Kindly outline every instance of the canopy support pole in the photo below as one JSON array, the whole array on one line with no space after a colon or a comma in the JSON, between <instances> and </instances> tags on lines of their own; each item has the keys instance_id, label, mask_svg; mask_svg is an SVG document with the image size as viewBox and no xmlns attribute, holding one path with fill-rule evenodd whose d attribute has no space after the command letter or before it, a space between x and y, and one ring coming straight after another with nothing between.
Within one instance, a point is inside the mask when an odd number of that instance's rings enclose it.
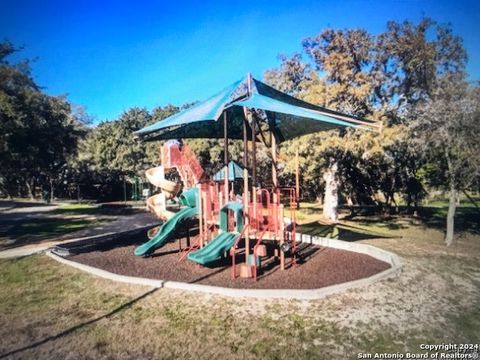
<instances>
[{"instance_id":1,"label":"canopy support pole","mask_svg":"<svg viewBox=\"0 0 480 360\"><path fill-rule=\"evenodd\" d=\"M251 126L252 128L252 177L253 187L256 187L256 181L257 183L256 176L256 126L256 121L255 116L252 116Z\"/></svg>"},{"instance_id":2,"label":"canopy support pole","mask_svg":"<svg viewBox=\"0 0 480 360\"><path fill-rule=\"evenodd\" d=\"M272 183L275 191L278 187L277 167L276 169L277 162L277 148L276 139L273 133L271 133L271 145L272 165Z\"/></svg>"},{"instance_id":3,"label":"canopy support pole","mask_svg":"<svg viewBox=\"0 0 480 360\"><path fill-rule=\"evenodd\" d=\"M243 158L243 163L244 167L243 174L244 182L243 191L244 211L245 217L244 222L244 226L248 226L249 222L249 216L248 218L249 208L249 194L248 171L248 147L247 126L248 112L246 107L243 107L244 114L243 129L243 145L244 149ZM249 236L249 232L248 227L245 233L245 249L246 257L248 257L250 251Z\"/></svg>"},{"instance_id":4,"label":"canopy support pole","mask_svg":"<svg viewBox=\"0 0 480 360\"><path fill-rule=\"evenodd\" d=\"M247 169L248 163L248 152L247 129L248 113L246 107L243 107L245 116L244 127L244 179L245 207L246 221L250 222L249 214L248 173ZM253 114L251 114L250 122L252 130L251 134L252 148L252 191L253 215L253 222L255 225L256 219L256 187L256 163L255 120ZM250 251L250 238L249 229L247 227L245 239L245 261L248 265L248 259ZM247 74L248 97L252 95L252 77L250 73ZM254 259L255 263L256 259Z\"/></svg>"},{"instance_id":5,"label":"canopy support pole","mask_svg":"<svg viewBox=\"0 0 480 360\"><path fill-rule=\"evenodd\" d=\"M251 135L252 147L252 194L253 214L252 221L255 227L255 231L258 233L259 230L257 214L257 194L256 187L257 183L256 176L256 118L254 113L252 113L251 120L251 127L252 131Z\"/></svg>"},{"instance_id":6,"label":"canopy support pole","mask_svg":"<svg viewBox=\"0 0 480 360\"><path fill-rule=\"evenodd\" d=\"M295 183L296 195L297 207L298 209L298 203L300 196L299 176L299 155L298 146L296 147L295 160L295 168L296 172Z\"/></svg>"},{"instance_id":7,"label":"canopy support pole","mask_svg":"<svg viewBox=\"0 0 480 360\"><path fill-rule=\"evenodd\" d=\"M224 203L225 205L228 201L229 193L229 183L228 162L228 134L227 119L227 115L225 110L224 112L224 144L224 166L225 164L224 171Z\"/></svg>"},{"instance_id":8,"label":"canopy support pole","mask_svg":"<svg viewBox=\"0 0 480 360\"><path fill-rule=\"evenodd\" d=\"M281 210L278 189L277 162L277 147L276 138L273 132L274 131L270 131L271 141L272 170L272 177L273 189L272 193L273 201L274 216L272 217L275 234L278 238L280 249L284 242L283 234L280 230L282 224L276 223L279 221L283 221L283 214L279 214ZM280 266L281 270L285 270L285 255L283 251L280 251Z\"/></svg>"}]
</instances>

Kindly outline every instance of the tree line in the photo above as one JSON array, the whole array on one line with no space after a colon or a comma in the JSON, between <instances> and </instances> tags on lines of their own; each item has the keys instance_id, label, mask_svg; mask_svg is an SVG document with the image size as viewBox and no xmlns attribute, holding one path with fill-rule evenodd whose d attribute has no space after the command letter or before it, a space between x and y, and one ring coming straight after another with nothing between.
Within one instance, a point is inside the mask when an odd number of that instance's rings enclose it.
<instances>
[{"instance_id":1,"label":"tree line","mask_svg":"<svg viewBox=\"0 0 480 360\"><path fill-rule=\"evenodd\" d=\"M292 159L293 149L298 149L303 158L302 167L304 193L318 194L322 185L318 174L334 170L341 194L347 203L380 205L387 209L398 208L397 199L402 196L409 209L414 212L429 190L442 189L449 193L446 243L450 244L453 239L453 223L458 193L479 189L480 161L480 103L478 83L468 83L466 71L467 54L460 37L456 36L448 25L438 24L427 17L418 22L388 22L386 31L375 36L362 29L325 29L317 35L303 40L301 50L292 56L280 56L280 67L266 71L265 79L277 88L307 101L326 107L380 121L384 126L381 134L350 130L315 134L290 141L292 146L284 146L285 159ZM295 166L291 160L286 162L284 176L292 176Z\"/></svg>"},{"instance_id":2,"label":"tree line","mask_svg":"<svg viewBox=\"0 0 480 360\"><path fill-rule=\"evenodd\" d=\"M418 22L388 22L385 32L374 35L363 29L327 29L302 41L298 52L290 56L280 55L278 67L265 71L265 81L280 90L317 105L378 121L384 125L381 133L348 129L307 135L281 144L278 166L282 183L293 184L295 176L294 154L298 148L300 157L301 192L304 199L321 198L325 185L323 174L329 172L338 183L338 196L341 202L351 205L373 205L388 211L398 211L400 201L406 203L408 211L414 212L428 192L439 189L448 192L450 201L448 220L447 243L451 243L456 200L460 191L479 190L480 160L479 84L467 82L466 66L467 54L460 39L449 27L425 18ZM29 60L10 64L9 57L18 50L8 41L0 44L0 192L6 196L38 196L38 191L47 191L52 199L56 196L76 197L81 187L82 195L102 199L121 198L123 181L136 177L144 177L144 170L159 163L159 143L143 143L134 139L133 131L165 118L191 105L157 107L151 111L135 107L126 111L115 120L94 125L85 110L69 103L64 96L48 96L32 78ZM196 139L186 141L196 153L207 172L213 175L223 165L223 145L219 139ZM259 181L266 185L270 182L270 161L267 149L259 144L257 155ZM231 158L241 163L243 149L240 142L231 141L229 148Z\"/></svg>"}]
</instances>

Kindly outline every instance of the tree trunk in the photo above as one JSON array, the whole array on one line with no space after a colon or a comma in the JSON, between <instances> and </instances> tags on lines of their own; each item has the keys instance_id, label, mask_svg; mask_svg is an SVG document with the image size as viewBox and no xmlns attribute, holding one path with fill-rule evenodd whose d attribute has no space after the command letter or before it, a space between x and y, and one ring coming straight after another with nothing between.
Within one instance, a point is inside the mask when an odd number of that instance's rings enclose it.
<instances>
[{"instance_id":1,"label":"tree trunk","mask_svg":"<svg viewBox=\"0 0 480 360\"><path fill-rule=\"evenodd\" d=\"M337 173L338 168L337 163L333 163L327 170L323 177L325 181L325 192L323 210L323 216L328 220L335 222L337 222L338 218L338 186L339 188Z\"/></svg>"},{"instance_id":2,"label":"tree trunk","mask_svg":"<svg viewBox=\"0 0 480 360\"><path fill-rule=\"evenodd\" d=\"M398 204L395 199L395 194L393 191L392 196L392 201L394 208L394 213L397 214L398 214L399 210L399 208Z\"/></svg>"},{"instance_id":3,"label":"tree trunk","mask_svg":"<svg viewBox=\"0 0 480 360\"><path fill-rule=\"evenodd\" d=\"M445 149L445 155L449 172L450 178L450 188L449 205L446 222L446 228L447 226L445 240L447 246L449 246L453 243L454 229L454 218L456 209L457 193L455 183L456 185L456 179L451 160L449 152Z\"/></svg>"},{"instance_id":4,"label":"tree trunk","mask_svg":"<svg viewBox=\"0 0 480 360\"><path fill-rule=\"evenodd\" d=\"M409 191L407 190L408 191L407 194L407 213L410 214L411 212L411 195Z\"/></svg>"},{"instance_id":5,"label":"tree trunk","mask_svg":"<svg viewBox=\"0 0 480 360\"><path fill-rule=\"evenodd\" d=\"M53 203L54 201L54 183L52 179L50 177L49 181L50 185L50 203Z\"/></svg>"},{"instance_id":6,"label":"tree trunk","mask_svg":"<svg viewBox=\"0 0 480 360\"><path fill-rule=\"evenodd\" d=\"M418 193L415 193L414 198L414 203L413 216L417 217L418 215L418 208L419 198Z\"/></svg>"},{"instance_id":7,"label":"tree trunk","mask_svg":"<svg viewBox=\"0 0 480 360\"><path fill-rule=\"evenodd\" d=\"M31 199L29 200L35 200L35 196L34 193L33 188L35 185L30 184L30 183L27 178L27 180L25 180L25 184L27 188L29 198Z\"/></svg>"},{"instance_id":8,"label":"tree trunk","mask_svg":"<svg viewBox=\"0 0 480 360\"><path fill-rule=\"evenodd\" d=\"M447 246L449 246L453 243L454 229L454 219L456 208L457 192L453 183L452 181L450 188L449 204L446 222L446 227L447 225L445 240Z\"/></svg>"}]
</instances>

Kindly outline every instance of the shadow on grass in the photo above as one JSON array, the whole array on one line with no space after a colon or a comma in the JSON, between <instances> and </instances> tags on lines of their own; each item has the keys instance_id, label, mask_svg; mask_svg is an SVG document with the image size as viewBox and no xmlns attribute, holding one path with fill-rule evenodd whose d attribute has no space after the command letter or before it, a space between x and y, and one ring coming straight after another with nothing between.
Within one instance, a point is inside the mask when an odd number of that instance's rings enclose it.
<instances>
[{"instance_id":1,"label":"shadow on grass","mask_svg":"<svg viewBox=\"0 0 480 360\"><path fill-rule=\"evenodd\" d=\"M0 238L8 238L9 240L7 245L0 243L0 249L7 249L34 243L54 237L81 230L91 226L95 226L105 223L106 219L69 219L47 218L37 218L35 219L20 221L16 221L9 224L2 224L2 227L0 231Z\"/></svg>"},{"instance_id":2,"label":"shadow on grass","mask_svg":"<svg viewBox=\"0 0 480 360\"><path fill-rule=\"evenodd\" d=\"M71 205L63 206L52 211L48 214L69 216L74 215L82 215L103 216L130 215L141 212L143 211L139 209L135 209L130 206L121 204L102 204L98 206L94 206L85 204L77 204Z\"/></svg>"},{"instance_id":3,"label":"shadow on grass","mask_svg":"<svg viewBox=\"0 0 480 360\"><path fill-rule=\"evenodd\" d=\"M414 216L407 214L406 208L400 208L398 215L382 215L377 213L373 213L370 208L368 213L358 212L353 216L348 216L343 219L369 226L371 225L383 229L387 231L392 230L400 230L415 227L423 229L430 228L445 231L446 227L446 218L449 207L441 207L425 206L418 209L418 216ZM457 207L455 215L455 232L466 232L476 234L480 234L480 211L474 207Z\"/></svg>"},{"instance_id":4,"label":"shadow on grass","mask_svg":"<svg viewBox=\"0 0 480 360\"><path fill-rule=\"evenodd\" d=\"M468 232L476 234L480 234L480 212L475 207L457 207L455 217L455 232ZM423 207L419 209L418 214L422 221L424 226L434 228L445 230L446 226L446 219L448 208L446 207Z\"/></svg>"},{"instance_id":5,"label":"shadow on grass","mask_svg":"<svg viewBox=\"0 0 480 360\"><path fill-rule=\"evenodd\" d=\"M297 232L314 236L336 239L351 242L363 240L383 238L390 238L392 237L367 231L356 227L344 224L330 224L328 225L317 222L311 222L297 226Z\"/></svg>"},{"instance_id":6,"label":"shadow on grass","mask_svg":"<svg viewBox=\"0 0 480 360\"><path fill-rule=\"evenodd\" d=\"M130 308L134 304L150 295L158 290L158 288L154 288L134 299L116 308L108 313L95 318L85 322L78 324L63 331L54 335L49 336L43 339L28 345L18 348L6 353L0 355L0 359L31 349L35 348L44 344L51 341L54 341L60 338L68 335L80 329L104 319L111 317L116 314L124 310Z\"/></svg>"},{"instance_id":7,"label":"shadow on grass","mask_svg":"<svg viewBox=\"0 0 480 360\"><path fill-rule=\"evenodd\" d=\"M37 207L41 207L52 206L52 204L47 203L43 202L29 201L25 201L5 200L0 200L0 211L1 209L10 208L22 208Z\"/></svg>"},{"instance_id":8,"label":"shadow on grass","mask_svg":"<svg viewBox=\"0 0 480 360\"><path fill-rule=\"evenodd\" d=\"M372 225L379 228L383 229L387 231L392 230L398 230L407 229L412 226L419 223L419 219L409 216L405 216L379 215L369 215L369 217L363 217L358 218L352 217L347 217L343 219L346 220L363 224L368 226ZM368 232L368 230L357 228L361 231L365 231Z\"/></svg>"}]
</instances>

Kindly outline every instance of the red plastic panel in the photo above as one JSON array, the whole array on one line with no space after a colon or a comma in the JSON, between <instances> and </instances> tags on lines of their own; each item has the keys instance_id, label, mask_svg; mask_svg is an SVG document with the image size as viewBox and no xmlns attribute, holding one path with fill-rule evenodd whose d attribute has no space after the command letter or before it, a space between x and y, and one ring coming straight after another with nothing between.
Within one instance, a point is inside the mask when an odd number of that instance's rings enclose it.
<instances>
[{"instance_id":1,"label":"red plastic panel","mask_svg":"<svg viewBox=\"0 0 480 360\"><path fill-rule=\"evenodd\" d=\"M168 141L163 145L162 152L162 157L161 161L163 166L166 168L170 168L177 167L182 165L182 156L181 149L182 145L176 141Z\"/></svg>"}]
</instances>

